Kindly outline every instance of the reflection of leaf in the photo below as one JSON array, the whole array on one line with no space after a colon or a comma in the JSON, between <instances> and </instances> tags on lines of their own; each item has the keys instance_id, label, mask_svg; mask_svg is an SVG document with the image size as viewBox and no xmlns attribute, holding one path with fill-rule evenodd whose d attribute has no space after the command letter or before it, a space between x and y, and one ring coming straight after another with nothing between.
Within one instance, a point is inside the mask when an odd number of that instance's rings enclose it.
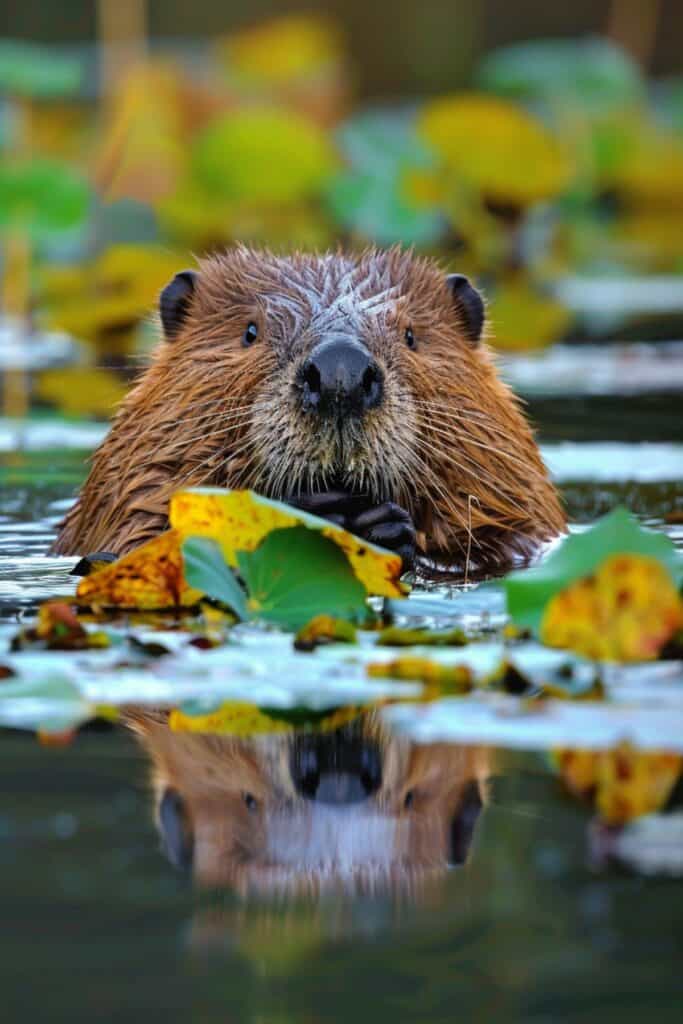
<instances>
[{"instance_id":1,"label":"reflection of leaf","mask_svg":"<svg viewBox=\"0 0 683 1024\"><path fill-rule=\"evenodd\" d=\"M658 560L666 568L677 585L683 578L683 556L677 552L671 540L663 534L644 529L638 523L625 509L619 508L600 520L596 525L582 533L569 536L540 566L511 573L504 582L510 616L516 624L538 630L545 607L555 594L575 581L590 574L611 554L637 554Z\"/></svg>"},{"instance_id":2,"label":"reflection of leaf","mask_svg":"<svg viewBox=\"0 0 683 1024\"><path fill-rule=\"evenodd\" d=\"M579 654L598 660L637 661L656 658L662 648L683 625L683 602L666 569L655 560L638 555L618 554L606 559L593 575L581 578L554 596L547 606L541 624L540 639L550 646L570 649Z\"/></svg>"},{"instance_id":3,"label":"reflection of leaf","mask_svg":"<svg viewBox=\"0 0 683 1024\"><path fill-rule=\"evenodd\" d=\"M512 45L493 52L484 59L477 74L478 82L483 88L517 99L578 105L590 111L610 108L631 103L644 95L644 84L637 64L623 51L604 39L590 38L577 40L540 40Z\"/></svg>"},{"instance_id":4,"label":"reflection of leaf","mask_svg":"<svg viewBox=\"0 0 683 1024\"><path fill-rule=\"evenodd\" d=\"M34 159L0 166L0 230L17 228L38 236L45 234L67 230L79 226L87 213L89 192L84 180L68 166L57 161Z\"/></svg>"},{"instance_id":5,"label":"reflection of leaf","mask_svg":"<svg viewBox=\"0 0 683 1024\"><path fill-rule=\"evenodd\" d=\"M557 340L564 334L571 321L571 313L562 304L553 299L540 294L528 284L522 281L501 284L494 292L490 302L489 315L493 330L492 343L498 348L509 350L524 350L544 347Z\"/></svg>"},{"instance_id":6,"label":"reflection of leaf","mask_svg":"<svg viewBox=\"0 0 683 1024\"><path fill-rule=\"evenodd\" d=\"M560 750L554 755L564 783L571 792L593 802L602 819L610 825L619 825L639 816L657 811L665 804L681 773L683 762L682 756L662 752L642 753L625 744L616 749L602 752L584 750Z\"/></svg>"},{"instance_id":7,"label":"reflection of leaf","mask_svg":"<svg viewBox=\"0 0 683 1024\"><path fill-rule=\"evenodd\" d=\"M225 735L245 736L274 733L290 733L297 729L324 732L333 731L357 718L361 710L353 706L332 711L315 712L311 709L301 708L279 709L261 708L246 702L228 701L213 711L202 714L190 713L186 706L172 711L169 716L169 725L172 731Z\"/></svg>"},{"instance_id":8,"label":"reflection of leaf","mask_svg":"<svg viewBox=\"0 0 683 1024\"><path fill-rule=\"evenodd\" d=\"M473 687L473 678L471 670L467 665L445 665L425 657L407 654L385 662L369 662L366 666L367 675L372 678L389 678L399 680L418 681L439 686L439 695L470 693Z\"/></svg>"},{"instance_id":9,"label":"reflection of leaf","mask_svg":"<svg viewBox=\"0 0 683 1024\"><path fill-rule=\"evenodd\" d=\"M418 134L429 143L440 157L447 171L484 194L490 200L524 206L530 203L556 196L567 185L570 169L560 146L540 123L514 105L505 101L477 94L441 97L427 102L418 118Z\"/></svg>"},{"instance_id":10,"label":"reflection of leaf","mask_svg":"<svg viewBox=\"0 0 683 1024\"><path fill-rule=\"evenodd\" d=\"M77 58L58 55L51 49L22 41L0 40L0 92L29 98L55 98L71 94L77 90L81 82L83 67L81 61Z\"/></svg>"},{"instance_id":11,"label":"reflection of leaf","mask_svg":"<svg viewBox=\"0 0 683 1024\"><path fill-rule=\"evenodd\" d=\"M213 121L197 138L192 151L192 165L199 184L218 199L252 201L295 202L317 194L334 166L333 152L325 134L311 122L298 114L272 109L248 109L225 114Z\"/></svg>"},{"instance_id":12,"label":"reflection of leaf","mask_svg":"<svg viewBox=\"0 0 683 1024\"><path fill-rule=\"evenodd\" d=\"M399 581L402 565L400 557L359 539L329 522L276 501L265 498L250 491L228 491L215 488L198 488L174 494L170 507L170 522L183 539L196 536L215 540L219 545L228 564L236 567L238 551L253 551L271 531L302 525L313 531L318 531L338 545L345 553L356 575L369 593L381 596L402 597L405 591Z\"/></svg>"},{"instance_id":13,"label":"reflection of leaf","mask_svg":"<svg viewBox=\"0 0 683 1024\"><path fill-rule=\"evenodd\" d=\"M109 418L127 391L125 382L111 370L95 367L72 367L42 371L37 377L36 392L37 397L54 405L64 413L86 416Z\"/></svg>"},{"instance_id":14,"label":"reflection of leaf","mask_svg":"<svg viewBox=\"0 0 683 1024\"><path fill-rule=\"evenodd\" d=\"M188 607L198 603L202 595L186 583L183 576L183 564L178 534L171 529L126 555L114 563L98 570L81 580L77 589L77 600L82 605L152 610L183 606Z\"/></svg>"}]
</instances>

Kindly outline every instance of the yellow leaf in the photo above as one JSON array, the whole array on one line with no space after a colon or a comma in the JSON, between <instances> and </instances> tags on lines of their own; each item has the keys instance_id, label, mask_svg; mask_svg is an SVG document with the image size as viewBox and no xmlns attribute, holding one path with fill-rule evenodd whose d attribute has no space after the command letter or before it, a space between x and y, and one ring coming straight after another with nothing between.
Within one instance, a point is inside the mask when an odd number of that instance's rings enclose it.
<instances>
[{"instance_id":1,"label":"yellow leaf","mask_svg":"<svg viewBox=\"0 0 683 1024\"><path fill-rule=\"evenodd\" d=\"M637 751L628 744L624 744L613 750L600 752L585 750L562 749L554 753L564 783L573 794L592 801L603 820L612 825L623 824L639 816L657 811L665 804L681 773L683 760L679 755L663 752L642 753Z\"/></svg>"},{"instance_id":2,"label":"yellow leaf","mask_svg":"<svg viewBox=\"0 0 683 1024\"><path fill-rule=\"evenodd\" d=\"M445 665L428 658L412 655L405 655L386 662L369 662L366 667L367 675L373 678L387 678L410 681L418 681L439 686L439 693L467 693L473 688L472 673L467 665Z\"/></svg>"},{"instance_id":3,"label":"yellow leaf","mask_svg":"<svg viewBox=\"0 0 683 1024\"><path fill-rule=\"evenodd\" d=\"M246 29L218 42L216 49L219 59L223 59L230 71L248 81L262 81L281 86L298 79L321 75L339 63L342 51L340 33L330 18L307 14L294 14L269 20L252 28Z\"/></svg>"},{"instance_id":4,"label":"yellow leaf","mask_svg":"<svg viewBox=\"0 0 683 1024\"><path fill-rule=\"evenodd\" d=\"M178 709L172 710L169 716L169 725L172 731L248 737L254 735L293 733L296 727L288 721L268 715L260 710L256 705L245 702L230 701L223 704L215 710L204 715L189 715ZM359 707L351 706L333 711L313 723L306 723L306 731L325 732L334 731L357 718L362 711Z\"/></svg>"},{"instance_id":5,"label":"yellow leaf","mask_svg":"<svg viewBox=\"0 0 683 1024\"><path fill-rule=\"evenodd\" d=\"M339 546L345 553L357 577L369 593L381 596L398 597L405 596L405 588L400 582L402 563L400 557L359 539L338 526L260 496L251 491L228 491L211 488L199 488L176 493L171 500L169 515L171 525L182 539L192 536L210 538L218 543L227 562L232 566L236 566L236 551L254 551L265 537L274 530L302 525L320 532Z\"/></svg>"},{"instance_id":6,"label":"yellow leaf","mask_svg":"<svg viewBox=\"0 0 683 1024\"><path fill-rule=\"evenodd\" d=\"M124 381L112 371L95 367L74 367L42 371L37 378L36 393L39 398L55 405L63 412L70 414L109 418L128 390Z\"/></svg>"},{"instance_id":7,"label":"yellow leaf","mask_svg":"<svg viewBox=\"0 0 683 1024\"><path fill-rule=\"evenodd\" d=\"M541 625L541 640L549 646L565 648L595 660L634 661L655 659L663 647L683 624L683 602L668 572L657 560L645 556L624 554L612 556L604 561L594 575L580 579L553 597L546 608Z\"/></svg>"},{"instance_id":8,"label":"yellow leaf","mask_svg":"<svg viewBox=\"0 0 683 1024\"><path fill-rule=\"evenodd\" d=\"M510 102L485 95L473 93L437 98L425 104L417 123L418 132L436 151L448 171L480 191L491 201L522 206L553 197L560 193L569 181L570 167L562 149L541 123Z\"/></svg>"},{"instance_id":9,"label":"yellow leaf","mask_svg":"<svg viewBox=\"0 0 683 1024\"><path fill-rule=\"evenodd\" d=\"M171 529L114 562L82 579L77 588L77 600L82 605L149 610L192 606L198 603L202 596L200 592L188 586L183 577L183 565L179 534Z\"/></svg>"},{"instance_id":10,"label":"yellow leaf","mask_svg":"<svg viewBox=\"0 0 683 1024\"><path fill-rule=\"evenodd\" d=\"M514 281L501 285L494 293L489 306L489 315L492 326L492 344L498 349L521 351L545 347L560 338L567 329L571 321L571 314L562 304L551 298L542 295L523 281Z\"/></svg>"}]
</instances>

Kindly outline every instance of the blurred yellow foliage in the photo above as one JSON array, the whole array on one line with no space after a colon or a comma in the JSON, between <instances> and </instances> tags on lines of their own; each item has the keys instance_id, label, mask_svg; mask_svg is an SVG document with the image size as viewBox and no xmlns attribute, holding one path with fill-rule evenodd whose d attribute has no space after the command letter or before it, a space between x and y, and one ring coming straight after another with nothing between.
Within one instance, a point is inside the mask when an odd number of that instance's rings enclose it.
<instances>
[{"instance_id":1,"label":"blurred yellow foliage","mask_svg":"<svg viewBox=\"0 0 683 1024\"><path fill-rule=\"evenodd\" d=\"M565 648L592 659L623 662L655 659L662 648L683 625L683 601L666 569L655 559L639 555L620 554L607 558L593 575L578 580L552 598L545 611L541 624L541 641L549 646Z\"/></svg>"},{"instance_id":2,"label":"blurred yellow foliage","mask_svg":"<svg viewBox=\"0 0 683 1024\"><path fill-rule=\"evenodd\" d=\"M294 14L267 21L218 41L216 48L216 55L225 62L229 70L247 80L265 81L277 85L285 85L293 80L317 76L340 63L343 48L340 31L331 19L320 15Z\"/></svg>"},{"instance_id":3,"label":"blurred yellow foliage","mask_svg":"<svg viewBox=\"0 0 683 1024\"><path fill-rule=\"evenodd\" d=\"M60 369L45 370L38 374L35 390L37 397L54 405L62 412L70 415L91 416L103 418L109 418L128 389L126 383L111 370L94 367L73 367Z\"/></svg>"},{"instance_id":4,"label":"blurred yellow foliage","mask_svg":"<svg viewBox=\"0 0 683 1024\"><path fill-rule=\"evenodd\" d=\"M492 202L524 206L554 197L567 185L571 174L571 167L566 154L558 143L540 123L512 103L485 95L463 93L459 95L440 97L426 103L417 119L417 132L439 155L447 172L473 186Z\"/></svg>"},{"instance_id":5,"label":"blurred yellow foliage","mask_svg":"<svg viewBox=\"0 0 683 1024\"><path fill-rule=\"evenodd\" d=\"M156 305L161 288L188 262L187 258L155 245L122 245L111 246L98 258L83 265L49 267L43 272L41 293L49 326L69 332L79 339L89 341L109 352L128 351L132 331L142 318L149 315Z\"/></svg>"},{"instance_id":6,"label":"blurred yellow foliage","mask_svg":"<svg viewBox=\"0 0 683 1024\"><path fill-rule=\"evenodd\" d=\"M681 773L683 760L680 755L663 752L639 752L626 743L613 750L599 752L587 750L562 749L554 753L564 783L572 794L591 800L602 819L610 825L620 825L642 815L655 812L665 804Z\"/></svg>"},{"instance_id":7,"label":"blurred yellow foliage","mask_svg":"<svg viewBox=\"0 0 683 1024\"><path fill-rule=\"evenodd\" d=\"M571 315L567 308L552 298L541 294L528 283L521 279L501 283L496 289L489 306L488 314L492 329L492 342L495 347L504 350L521 351L545 347L561 337L571 324Z\"/></svg>"}]
</instances>

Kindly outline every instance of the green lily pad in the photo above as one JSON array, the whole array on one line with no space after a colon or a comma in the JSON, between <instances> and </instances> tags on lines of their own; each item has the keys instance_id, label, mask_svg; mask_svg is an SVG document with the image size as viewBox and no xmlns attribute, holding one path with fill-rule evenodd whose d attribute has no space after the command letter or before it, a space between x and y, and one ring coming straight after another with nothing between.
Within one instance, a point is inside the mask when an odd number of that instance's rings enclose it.
<instances>
[{"instance_id":1,"label":"green lily pad","mask_svg":"<svg viewBox=\"0 0 683 1024\"><path fill-rule=\"evenodd\" d=\"M264 620L295 631L321 613L347 618L363 616L365 610L365 588L357 578L340 548L328 539L302 526L272 531L254 551L237 551L237 562L240 576L244 583L246 593L225 561L217 543L202 538L190 537L183 545L186 580L208 596L227 605L242 620Z\"/></svg>"},{"instance_id":2,"label":"green lily pad","mask_svg":"<svg viewBox=\"0 0 683 1024\"><path fill-rule=\"evenodd\" d=\"M88 187L83 178L68 166L56 161L32 159L34 160L0 166L0 230L18 228L38 236L67 230L78 226L87 214L90 196Z\"/></svg>"},{"instance_id":3,"label":"green lily pad","mask_svg":"<svg viewBox=\"0 0 683 1024\"><path fill-rule=\"evenodd\" d=\"M643 528L625 508L617 508L590 529L570 536L539 566L511 573L504 581L509 615L516 625L538 631L544 609L553 596L575 581L590 574L608 557L615 554L638 554L656 559L666 567L678 586L683 580L683 557L667 536Z\"/></svg>"}]
</instances>

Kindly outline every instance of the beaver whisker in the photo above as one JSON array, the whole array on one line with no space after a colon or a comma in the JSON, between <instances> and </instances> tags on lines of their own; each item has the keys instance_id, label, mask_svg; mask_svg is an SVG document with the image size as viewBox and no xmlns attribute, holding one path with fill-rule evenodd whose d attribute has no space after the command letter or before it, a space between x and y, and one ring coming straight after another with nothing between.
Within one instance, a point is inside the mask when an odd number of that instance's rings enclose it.
<instances>
[{"instance_id":1,"label":"beaver whisker","mask_svg":"<svg viewBox=\"0 0 683 1024\"><path fill-rule=\"evenodd\" d=\"M525 470L543 479L543 474L539 471L527 466L516 456L511 453L504 450L485 443L479 442L466 434L464 444L474 446L498 455L516 464L525 466ZM451 432L437 428L431 421L429 424L429 430L433 433L452 441L454 436Z\"/></svg>"}]
</instances>

